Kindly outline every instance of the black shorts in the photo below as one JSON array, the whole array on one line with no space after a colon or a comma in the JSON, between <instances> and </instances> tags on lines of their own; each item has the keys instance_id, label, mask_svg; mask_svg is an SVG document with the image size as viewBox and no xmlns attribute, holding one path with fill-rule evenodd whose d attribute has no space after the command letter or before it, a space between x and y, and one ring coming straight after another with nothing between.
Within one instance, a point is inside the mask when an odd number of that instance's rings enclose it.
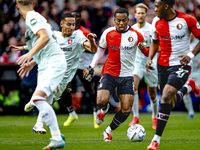
<instances>
[{"instance_id":1,"label":"black shorts","mask_svg":"<svg viewBox=\"0 0 200 150\"><path fill-rule=\"evenodd\" d=\"M160 88L160 93L162 94L163 89L166 84L168 84L174 87L178 90L182 88L182 87L185 83L186 82L191 71L191 67L190 66L186 66L183 68L181 68L181 65L173 66L161 66L159 65L157 66L158 70L158 77Z\"/></svg>"},{"instance_id":2,"label":"black shorts","mask_svg":"<svg viewBox=\"0 0 200 150\"><path fill-rule=\"evenodd\" d=\"M134 81L133 76L125 77L116 77L108 74L104 74L101 78L99 82L98 90L102 90L104 89L110 91L110 93L111 95L117 86L117 94L120 95L125 94L129 94L134 95L134 89L133 84L134 86Z\"/></svg>"}]
</instances>

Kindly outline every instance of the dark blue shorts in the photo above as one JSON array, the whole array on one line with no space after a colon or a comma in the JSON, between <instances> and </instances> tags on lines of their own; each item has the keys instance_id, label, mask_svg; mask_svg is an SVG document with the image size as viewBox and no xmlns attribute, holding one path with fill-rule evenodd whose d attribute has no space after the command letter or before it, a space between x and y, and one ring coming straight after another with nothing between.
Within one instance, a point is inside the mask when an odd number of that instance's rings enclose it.
<instances>
[{"instance_id":1,"label":"dark blue shorts","mask_svg":"<svg viewBox=\"0 0 200 150\"><path fill-rule=\"evenodd\" d=\"M173 66L161 66L159 65L157 66L158 70L158 78L160 87L160 91L161 95L164 88L165 85L168 84L174 87L178 90L182 88L182 87L185 83L186 82L191 71L191 67L190 66L186 66L183 68L181 68L181 65Z\"/></svg>"},{"instance_id":2,"label":"dark blue shorts","mask_svg":"<svg viewBox=\"0 0 200 150\"><path fill-rule=\"evenodd\" d=\"M110 91L110 93L111 95L117 86L117 94L120 95L125 94L129 94L134 95L134 81L133 76L125 77L116 77L108 74L104 74L101 78L99 82L98 90L106 90Z\"/></svg>"}]
</instances>

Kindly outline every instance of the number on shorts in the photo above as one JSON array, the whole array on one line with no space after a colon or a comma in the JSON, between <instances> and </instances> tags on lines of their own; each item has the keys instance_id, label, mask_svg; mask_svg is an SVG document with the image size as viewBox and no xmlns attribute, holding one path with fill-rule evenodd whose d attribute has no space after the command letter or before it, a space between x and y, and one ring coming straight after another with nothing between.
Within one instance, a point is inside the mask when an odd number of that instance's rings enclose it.
<instances>
[{"instance_id":1,"label":"number on shorts","mask_svg":"<svg viewBox=\"0 0 200 150\"><path fill-rule=\"evenodd\" d=\"M185 70L181 68L180 67L178 71L176 71L176 73L178 78L182 78L186 73L190 73L189 72L188 70Z\"/></svg>"}]
</instances>

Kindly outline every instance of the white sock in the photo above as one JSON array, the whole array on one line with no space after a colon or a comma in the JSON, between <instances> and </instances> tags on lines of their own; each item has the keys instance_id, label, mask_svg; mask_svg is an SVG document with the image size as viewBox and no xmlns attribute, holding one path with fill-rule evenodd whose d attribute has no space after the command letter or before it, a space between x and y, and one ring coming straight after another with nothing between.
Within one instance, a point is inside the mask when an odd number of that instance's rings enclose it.
<instances>
[{"instance_id":1,"label":"white sock","mask_svg":"<svg viewBox=\"0 0 200 150\"><path fill-rule=\"evenodd\" d=\"M151 142L156 141L159 145L160 143L161 136L155 134L152 140L153 141Z\"/></svg>"},{"instance_id":2,"label":"white sock","mask_svg":"<svg viewBox=\"0 0 200 150\"><path fill-rule=\"evenodd\" d=\"M97 116L97 112L95 111L93 111L93 116Z\"/></svg>"},{"instance_id":3,"label":"white sock","mask_svg":"<svg viewBox=\"0 0 200 150\"><path fill-rule=\"evenodd\" d=\"M77 112L73 111L68 114L74 117L76 117L76 113Z\"/></svg>"},{"instance_id":4,"label":"white sock","mask_svg":"<svg viewBox=\"0 0 200 150\"><path fill-rule=\"evenodd\" d=\"M106 131L106 132L111 134L112 130L110 127L111 126L108 126L105 131Z\"/></svg>"},{"instance_id":5,"label":"white sock","mask_svg":"<svg viewBox=\"0 0 200 150\"><path fill-rule=\"evenodd\" d=\"M158 112L158 99L156 96L155 100L151 100L152 116L152 118L157 118Z\"/></svg>"},{"instance_id":6,"label":"white sock","mask_svg":"<svg viewBox=\"0 0 200 150\"><path fill-rule=\"evenodd\" d=\"M194 115L194 111L191 97L190 98L190 94L186 94L185 96L184 94L183 101L185 106L187 110L189 115Z\"/></svg>"},{"instance_id":7,"label":"white sock","mask_svg":"<svg viewBox=\"0 0 200 150\"><path fill-rule=\"evenodd\" d=\"M39 115L41 115L43 119L43 120L48 128L49 128L53 139L59 141L61 141L62 140L60 131L59 129L57 120L56 115L52 107L45 101L36 101L35 104L39 111Z\"/></svg>"},{"instance_id":8,"label":"white sock","mask_svg":"<svg viewBox=\"0 0 200 150\"><path fill-rule=\"evenodd\" d=\"M183 86L187 88L187 93L191 92L192 91L192 87L188 85L185 85Z\"/></svg>"},{"instance_id":9,"label":"white sock","mask_svg":"<svg viewBox=\"0 0 200 150\"><path fill-rule=\"evenodd\" d=\"M139 118L139 114L138 103L139 100L138 91L135 91L134 98L134 102L132 107L132 111L134 116L135 117Z\"/></svg>"}]
</instances>

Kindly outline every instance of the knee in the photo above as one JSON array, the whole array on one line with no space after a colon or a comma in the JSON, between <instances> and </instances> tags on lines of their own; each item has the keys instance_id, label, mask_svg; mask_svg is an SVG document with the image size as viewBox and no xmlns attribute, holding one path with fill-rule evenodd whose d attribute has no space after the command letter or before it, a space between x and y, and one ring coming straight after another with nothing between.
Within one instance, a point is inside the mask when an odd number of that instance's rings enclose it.
<instances>
[{"instance_id":1,"label":"knee","mask_svg":"<svg viewBox=\"0 0 200 150\"><path fill-rule=\"evenodd\" d=\"M172 100L172 97L175 95L173 94L169 92L170 93L163 93L162 98L162 102L167 103L169 103L170 104Z\"/></svg>"},{"instance_id":2,"label":"knee","mask_svg":"<svg viewBox=\"0 0 200 150\"><path fill-rule=\"evenodd\" d=\"M104 96L97 96L97 105L103 106L108 102L109 98Z\"/></svg>"},{"instance_id":3,"label":"knee","mask_svg":"<svg viewBox=\"0 0 200 150\"><path fill-rule=\"evenodd\" d=\"M126 115L129 115L130 114L132 109L130 108L132 107L129 108L125 109L127 108L123 109L122 107L122 113Z\"/></svg>"},{"instance_id":4,"label":"knee","mask_svg":"<svg viewBox=\"0 0 200 150\"><path fill-rule=\"evenodd\" d=\"M150 93L149 96L151 100L155 100L156 98L156 93Z\"/></svg>"}]
</instances>

